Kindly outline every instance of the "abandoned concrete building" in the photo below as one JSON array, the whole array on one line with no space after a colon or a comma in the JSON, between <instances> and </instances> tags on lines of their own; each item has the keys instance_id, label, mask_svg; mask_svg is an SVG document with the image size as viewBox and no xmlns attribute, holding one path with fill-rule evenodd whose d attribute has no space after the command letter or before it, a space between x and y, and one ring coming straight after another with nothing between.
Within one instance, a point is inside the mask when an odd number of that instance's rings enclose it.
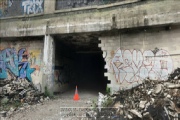
<instances>
[{"instance_id":1,"label":"abandoned concrete building","mask_svg":"<svg viewBox=\"0 0 180 120\"><path fill-rule=\"evenodd\" d=\"M168 75L174 71L177 67L180 67L180 48L179 44L180 36L180 1L176 0L0 0L0 79L3 80L16 78L26 79L36 85L38 89L44 91L45 85L53 92L65 91L68 86L73 86L77 85L81 87L99 88L106 89L106 86L110 88L112 92L124 89L129 89L142 83L146 79L161 80L163 81L168 79Z\"/></svg>"}]
</instances>

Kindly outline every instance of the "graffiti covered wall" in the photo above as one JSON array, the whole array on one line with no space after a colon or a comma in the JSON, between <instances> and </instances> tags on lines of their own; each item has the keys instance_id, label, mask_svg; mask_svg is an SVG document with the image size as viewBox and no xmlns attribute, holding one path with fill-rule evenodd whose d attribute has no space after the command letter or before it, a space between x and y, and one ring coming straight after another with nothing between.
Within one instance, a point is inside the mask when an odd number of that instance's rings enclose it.
<instances>
[{"instance_id":1,"label":"graffiti covered wall","mask_svg":"<svg viewBox=\"0 0 180 120\"><path fill-rule=\"evenodd\" d=\"M56 0L56 10L66 9L75 8L82 7L91 6L98 5L111 4L117 2L122 2L126 0Z\"/></svg>"},{"instance_id":2,"label":"graffiti covered wall","mask_svg":"<svg viewBox=\"0 0 180 120\"><path fill-rule=\"evenodd\" d=\"M129 83L133 82L146 79L159 80L166 80L168 79L168 75L173 71L173 62L169 54L166 50L159 50L154 53L155 52L151 50L147 50L143 52L138 50L124 50L118 49L111 61L111 66L114 71L116 80L119 83L123 83L124 81L131 82Z\"/></svg>"},{"instance_id":3,"label":"graffiti covered wall","mask_svg":"<svg viewBox=\"0 0 180 120\"><path fill-rule=\"evenodd\" d=\"M31 82L40 83L42 75L41 74L41 70L42 62L41 64L42 59L43 41L39 40L24 41L16 40L12 41L6 40L1 40L0 47L0 80L13 79L25 79L29 82Z\"/></svg>"},{"instance_id":4,"label":"graffiti covered wall","mask_svg":"<svg viewBox=\"0 0 180 120\"><path fill-rule=\"evenodd\" d=\"M23 12L26 14L33 14L42 13L43 11L43 6L44 0L23 0L22 3L23 8Z\"/></svg>"},{"instance_id":5,"label":"graffiti covered wall","mask_svg":"<svg viewBox=\"0 0 180 120\"><path fill-rule=\"evenodd\" d=\"M21 15L27 15L34 14L43 13L44 11L44 0L0 0L0 18L5 17L9 17Z\"/></svg>"},{"instance_id":6,"label":"graffiti covered wall","mask_svg":"<svg viewBox=\"0 0 180 120\"><path fill-rule=\"evenodd\" d=\"M5 15L9 12L8 11L12 5L13 4L13 0L0 0L0 17Z\"/></svg>"},{"instance_id":7,"label":"graffiti covered wall","mask_svg":"<svg viewBox=\"0 0 180 120\"><path fill-rule=\"evenodd\" d=\"M144 32L144 31L140 32L136 32L120 33L119 34L115 33L109 33L109 35L105 35L100 38L101 42L99 46L103 52L103 56L106 62L105 68L107 71L105 74L111 82L111 83L107 85L115 91L125 89L129 89L143 83L143 81L149 79L153 80L164 81L168 80L169 75L178 67L180 67L179 50L180 48L177 43L180 37L179 34L180 30L178 28L170 31L165 31L160 28L156 30Z\"/></svg>"}]
</instances>

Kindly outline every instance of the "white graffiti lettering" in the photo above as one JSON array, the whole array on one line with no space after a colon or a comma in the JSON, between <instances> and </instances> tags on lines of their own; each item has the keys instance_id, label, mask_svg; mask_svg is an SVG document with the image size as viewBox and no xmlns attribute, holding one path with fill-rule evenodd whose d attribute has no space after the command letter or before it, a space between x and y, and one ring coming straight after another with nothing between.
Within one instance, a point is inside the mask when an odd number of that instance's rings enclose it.
<instances>
[{"instance_id":1,"label":"white graffiti lettering","mask_svg":"<svg viewBox=\"0 0 180 120\"><path fill-rule=\"evenodd\" d=\"M173 71L173 62L169 54L166 50L160 50L155 53L152 52L154 51L148 50L147 50L142 53L141 51L137 50L129 51L131 50L124 50L118 49L111 61L111 63L113 70L115 74L115 78L118 83L123 83L123 81L126 81L132 83L132 82L136 82L139 80L143 80L147 78L155 80L166 80L168 79L168 75Z\"/></svg>"},{"instance_id":2,"label":"white graffiti lettering","mask_svg":"<svg viewBox=\"0 0 180 120\"><path fill-rule=\"evenodd\" d=\"M43 12L43 2L45 1L41 0L24 0L22 3L23 8L24 6L24 13L29 14L35 14Z\"/></svg>"}]
</instances>

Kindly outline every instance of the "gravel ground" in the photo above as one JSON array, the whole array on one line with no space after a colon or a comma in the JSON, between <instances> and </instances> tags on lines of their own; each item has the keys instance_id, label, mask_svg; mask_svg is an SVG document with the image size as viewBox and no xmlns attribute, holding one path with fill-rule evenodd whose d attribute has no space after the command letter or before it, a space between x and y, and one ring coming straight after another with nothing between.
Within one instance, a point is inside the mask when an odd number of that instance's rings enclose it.
<instances>
[{"instance_id":1,"label":"gravel ground","mask_svg":"<svg viewBox=\"0 0 180 120\"><path fill-rule=\"evenodd\" d=\"M80 89L78 91L80 99L79 101L74 101L73 98L74 94L74 90L71 90L61 94L55 96L55 99L44 102L44 104L33 105L26 108L22 108L18 113L16 113L9 118L5 118L4 120L87 120L87 118L81 118L71 117L78 114L85 115L87 109L85 108L91 107L91 105L90 101L95 100L97 100L99 91L86 90ZM3 120L3 119L4 118L0 119Z\"/></svg>"}]
</instances>

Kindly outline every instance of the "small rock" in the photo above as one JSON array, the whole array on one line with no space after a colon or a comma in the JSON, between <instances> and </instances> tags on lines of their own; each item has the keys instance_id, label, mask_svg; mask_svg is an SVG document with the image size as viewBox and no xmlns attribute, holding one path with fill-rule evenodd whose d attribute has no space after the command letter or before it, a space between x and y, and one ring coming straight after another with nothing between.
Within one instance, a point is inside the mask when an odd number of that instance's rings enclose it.
<instances>
[{"instance_id":1,"label":"small rock","mask_svg":"<svg viewBox=\"0 0 180 120\"><path fill-rule=\"evenodd\" d=\"M41 97L40 102L43 102L45 100L42 98Z\"/></svg>"},{"instance_id":2,"label":"small rock","mask_svg":"<svg viewBox=\"0 0 180 120\"><path fill-rule=\"evenodd\" d=\"M123 110L120 110L119 114L122 115L124 114Z\"/></svg>"},{"instance_id":3,"label":"small rock","mask_svg":"<svg viewBox=\"0 0 180 120\"><path fill-rule=\"evenodd\" d=\"M93 111L88 111L90 112L86 112L86 117L88 118L92 118L93 116Z\"/></svg>"},{"instance_id":4,"label":"small rock","mask_svg":"<svg viewBox=\"0 0 180 120\"><path fill-rule=\"evenodd\" d=\"M43 100L48 101L51 99L48 97L47 97Z\"/></svg>"},{"instance_id":5,"label":"small rock","mask_svg":"<svg viewBox=\"0 0 180 120\"><path fill-rule=\"evenodd\" d=\"M1 111L0 114L1 117L6 117L6 115L7 111Z\"/></svg>"},{"instance_id":6,"label":"small rock","mask_svg":"<svg viewBox=\"0 0 180 120\"><path fill-rule=\"evenodd\" d=\"M92 101L86 101L86 104L92 104Z\"/></svg>"},{"instance_id":7,"label":"small rock","mask_svg":"<svg viewBox=\"0 0 180 120\"><path fill-rule=\"evenodd\" d=\"M27 103L23 103L24 108L25 107L29 106L29 104Z\"/></svg>"},{"instance_id":8,"label":"small rock","mask_svg":"<svg viewBox=\"0 0 180 120\"><path fill-rule=\"evenodd\" d=\"M22 111L26 108L22 107L18 109L22 110L20 111Z\"/></svg>"},{"instance_id":9,"label":"small rock","mask_svg":"<svg viewBox=\"0 0 180 120\"><path fill-rule=\"evenodd\" d=\"M151 89L150 92L149 90L147 94L150 95L152 93Z\"/></svg>"}]
</instances>

